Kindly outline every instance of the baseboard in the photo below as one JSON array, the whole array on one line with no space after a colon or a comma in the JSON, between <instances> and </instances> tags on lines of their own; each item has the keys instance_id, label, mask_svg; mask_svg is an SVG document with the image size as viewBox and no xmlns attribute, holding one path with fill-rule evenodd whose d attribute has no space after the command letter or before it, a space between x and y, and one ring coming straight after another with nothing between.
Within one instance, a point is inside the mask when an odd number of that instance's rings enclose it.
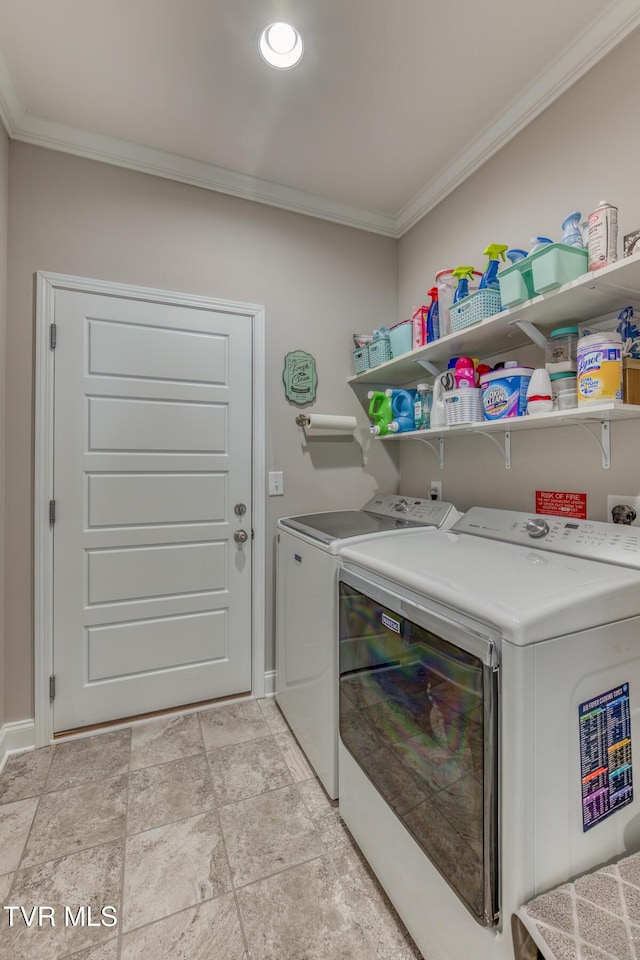
<instances>
[{"instance_id":1,"label":"baseboard","mask_svg":"<svg viewBox=\"0 0 640 960\"><path fill-rule=\"evenodd\" d=\"M20 721L4 724L0 729L0 771L1 773L9 755L13 753L33 749L35 745L35 723L33 719Z\"/></svg>"},{"instance_id":2,"label":"baseboard","mask_svg":"<svg viewBox=\"0 0 640 960\"><path fill-rule=\"evenodd\" d=\"M276 687L276 670L265 671L265 677L264 696L266 697L275 695Z\"/></svg>"}]
</instances>

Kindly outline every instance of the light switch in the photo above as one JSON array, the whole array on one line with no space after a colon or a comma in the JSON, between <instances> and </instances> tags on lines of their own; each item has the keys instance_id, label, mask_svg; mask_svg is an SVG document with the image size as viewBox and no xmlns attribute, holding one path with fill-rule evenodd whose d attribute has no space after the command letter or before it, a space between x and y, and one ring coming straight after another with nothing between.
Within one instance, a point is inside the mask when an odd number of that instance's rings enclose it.
<instances>
[{"instance_id":1,"label":"light switch","mask_svg":"<svg viewBox=\"0 0 640 960\"><path fill-rule=\"evenodd\" d=\"M282 496L284 493L284 488L283 471L273 471L268 473L269 492L269 496Z\"/></svg>"}]
</instances>

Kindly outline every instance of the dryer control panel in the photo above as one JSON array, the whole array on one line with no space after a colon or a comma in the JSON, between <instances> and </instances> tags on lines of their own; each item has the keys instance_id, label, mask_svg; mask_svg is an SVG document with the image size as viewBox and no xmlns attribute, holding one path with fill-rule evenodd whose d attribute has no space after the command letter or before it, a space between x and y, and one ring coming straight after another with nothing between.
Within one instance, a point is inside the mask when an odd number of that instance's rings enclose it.
<instances>
[{"instance_id":1,"label":"dryer control panel","mask_svg":"<svg viewBox=\"0 0 640 960\"><path fill-rule=\"evenodd\" d=\"M451 533L462 533L555 552L640 569L640 527L630 527L626 525L553 516L534 515L513 511L475 507L467 511L451 529Z\"/></svg>"}]
</instances>

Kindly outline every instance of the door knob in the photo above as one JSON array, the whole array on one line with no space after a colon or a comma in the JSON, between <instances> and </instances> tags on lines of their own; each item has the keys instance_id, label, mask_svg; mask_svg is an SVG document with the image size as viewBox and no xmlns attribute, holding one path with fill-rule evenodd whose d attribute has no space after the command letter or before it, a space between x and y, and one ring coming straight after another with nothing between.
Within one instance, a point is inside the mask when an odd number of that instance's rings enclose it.
<instances>
[{"instance_id":1,"label":"door knob","mask_svg":"<svg viewBox=\"0 0 640 960\"><path fill-rule=\"evenodd\" d=\"M234 512L237 516L241 516L245 515L246 511L246 505L243 503L237 503L234 508Z\"/></svg>"},{"instance_id":2,"label":"door knob","mask_svg":"<svg viewBox=\"0 0 640 960\"><path fill-rule=\"evenodd\" d=\"M244 543L248 540L248 535L246 531L241 529L242 530L237 530L234 534L234 539L236 543Z\"/></svg>"}]
</instances>

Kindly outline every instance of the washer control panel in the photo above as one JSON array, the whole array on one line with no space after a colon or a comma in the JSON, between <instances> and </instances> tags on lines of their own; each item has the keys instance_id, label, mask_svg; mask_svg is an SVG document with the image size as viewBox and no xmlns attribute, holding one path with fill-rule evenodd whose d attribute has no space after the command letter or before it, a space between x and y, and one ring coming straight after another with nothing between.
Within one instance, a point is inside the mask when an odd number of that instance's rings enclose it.
<instances>
[{"instance_id":1,"label":"washer control panel","mask_svg":"<svg viewBox=\"0 0 640 960\"><path fill-rule=\"evenodd\" d=\"M434 501L429 499L406 497L397 495L379 494L371 499L362 509L367 512L386 517L402 519L410 524L440 526L453 508L450 503L443 501Z\"/></svg>"},{"instance_id":2,"label":"washer control panel","mask_svg":"<svg viewBox=\"0 0 640 960\"><path fill-rule=\"evenodd\" d=\"M531 515L514 511L475 507L467 511L451 529L451 533L463 533L511 543L640 569L640 527L554 516Z\"/></svg>"}]
</instances>

